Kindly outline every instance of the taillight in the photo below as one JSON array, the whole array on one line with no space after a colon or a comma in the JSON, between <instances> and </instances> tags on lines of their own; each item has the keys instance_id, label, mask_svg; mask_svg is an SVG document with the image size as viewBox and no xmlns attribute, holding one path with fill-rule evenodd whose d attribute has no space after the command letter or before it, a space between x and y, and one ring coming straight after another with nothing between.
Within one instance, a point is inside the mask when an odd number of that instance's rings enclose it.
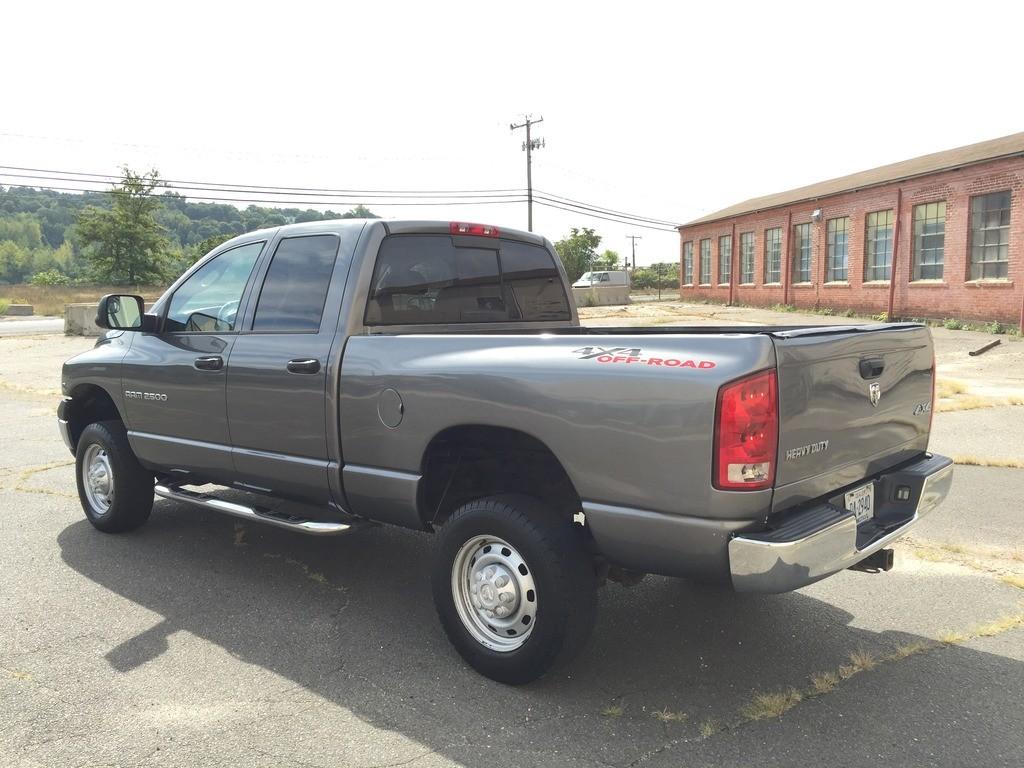
<instances>
[{"instance_id":1,"label":"taillight","mask_svg":"<svg viewBox=\"0 0 1024 768\"><path fill-rule=\"evenodd\" d=\"M450 222L450 233L453 235L469 235L498 238L499 236L499 231L497 227L489 225L457 222Z\"/></svg>"},{"instance_id":2,"label":"taillight","mask_svg":"<svg viewBox=\"0 0 1024 768\"><path fill-rule=\"evenodd\" d=\"M775 477L778 436L778 404L776 371L768 370L724 385L718 392L715 423L714 487L725 490L756 490L771 487Z\"/></svg>"}]
</instances>

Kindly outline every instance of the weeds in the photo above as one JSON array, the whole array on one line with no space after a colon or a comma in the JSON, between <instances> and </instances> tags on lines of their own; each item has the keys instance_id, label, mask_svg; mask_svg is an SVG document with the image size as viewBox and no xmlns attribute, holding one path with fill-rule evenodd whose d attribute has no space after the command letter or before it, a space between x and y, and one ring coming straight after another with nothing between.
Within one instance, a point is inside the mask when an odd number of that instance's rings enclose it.
<instances>
[{"instance_id":1,"label":"weeds","mask_svg":"<svg viewBox=\"0 0 1024 768\"><path fill-rule=\"evenodd\" d=\"M797 704L803 699L803 695L796 689L790 688L789 690L765 694L756 694L751 702L744 706L740 711L744 718L751 720L758 720L779 717Z\"/></svg>"},{"instance_id":2,"label":"weeds","mask_svg":"<svg viewBox=\"0 0 1024 768\"><path fill-rule=\"evenodd\" d=\"M1002 582L1011 586L1024 590L1024 577L1017 575L1005 575L1000 578Z\"/></svg>"},{"instance_id":3,"label":"weeds","mask_svg":"<svg viewBox=\"0 0 1024 768\"><path fill-rule=\"evenodd\" d=\"M678 722L685 722L688 718L688 714L680 711L672 711L666 708L652 712L651 715L663 723Z\"/></svg>"},{"instance_id":4,"label":"weeds","mask_svg":"<svg viewBox=\"0 0 1024 768\"><path fill-rule=\"evenodd\" d=\"M816 694L823 694L829 692L841 681L837 673L829 671L816 674L811 676L810 680Z\"/></svg>"},{"instance_id":5,"label":"weeds","mask_svg":"<svg viewBox=\"0 0 1024 768\"><path fill-rule=\"evenodd\" d=\"M7 299L3 298L0 298L0 316L4 315L9 307L11 302Z\"/></svg>"},{"instance_id":6,"label":"weeds","mask_svg":"<svg viewBox=\"0 0 1024 768\"><path fill-rule=\"evenodd\" d=\"M621 717L624 713L623 707L616 705L611 705L601 710L600 715L604 717L613 718Z\"/></svg>"},{"instance_id":7,"label":"weeds","mask_svg":"<svg viewBox=\"0 0 1024 768\"><path fill-rule=\"evenodd\" d=\"M942 324L943 327L948 330L963 330L965 326L963 322L955 318L947 318Z\"/></svg>"},{"instance_id":8,"label":"weeds","mask_svg":"<svg viewBox=\"0 0 1024 768\"><path fill-rule=\"evenodd\" d=\"M719 730L719 724L715 721L710 719L702 722L699 727L701 738L709 738Z\"/></svg>"},{"instance_id":9,"label":"weeds","mask_svg":"<svg viewBox=\"0 0 1024 768\"><path fill-rule=\"evenodd\" d=\"M164 288L157 286L127 286L93 285L63 286L45 285L16 284L0 286L0 305L16 303L32 304L34 315L51 316L63 316L65 304L96 302L102 296L109 293L130 293L143 295L147 302L154 300L162 294Z\"/></svg>"}]
</instances>

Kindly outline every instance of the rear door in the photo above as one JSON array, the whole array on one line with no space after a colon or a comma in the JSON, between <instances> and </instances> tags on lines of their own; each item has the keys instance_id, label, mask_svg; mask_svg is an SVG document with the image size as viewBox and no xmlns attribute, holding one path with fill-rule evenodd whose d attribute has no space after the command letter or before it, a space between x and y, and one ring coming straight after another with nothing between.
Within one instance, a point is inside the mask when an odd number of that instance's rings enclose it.
<instances>
[{"instance_id":1,"label":"rear door","mask_svg":"<svg viewBox=\"0 0 1024 768\"><path fill-rule=\"evenodd\" d=\"M227 412L238 484L313 503L326 504L329 499L328 471L333 460L328 444L327 385L332 346L336 339L341 303L350 262L351 247L342 248L339 234L315 234L281 238L276 244L273 255L254 292L257 297L245 329L235 341L227 366Z\"/></svg>"},{"instance_id":2,"label":"rear door","mask_svg":"<svg viewBox=\"0 0 1024 768\"><path fill-rule=\"evenodd\" d=\"M927 328L914 325L804 329L772 334L778 366L780 437L774 506L778 509L831 492L925 452L930 428L933 369L932 342Z\"/></svg>"}]
</instances>

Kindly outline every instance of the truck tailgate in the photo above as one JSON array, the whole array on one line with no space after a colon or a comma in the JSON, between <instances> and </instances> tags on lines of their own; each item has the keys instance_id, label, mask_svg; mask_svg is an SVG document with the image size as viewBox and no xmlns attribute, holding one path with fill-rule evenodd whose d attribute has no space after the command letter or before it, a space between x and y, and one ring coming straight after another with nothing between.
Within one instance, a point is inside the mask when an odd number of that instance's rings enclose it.
<instances>
[{"instance_id":1,"label":"truck tailgate","mask_svg":"<svg viewBox=\"0 0 1024 768\"><path fill-rule=\"evenodd\" d=\"M929 329L915 324L893 324L881 326L839 327L786 331L772 334L777 356L779 396L779 453L773 509L778 510L821 496L861 480L923 453L927 447L930 424L933 386L933 350Z\"/></svg>"}]
</instances>

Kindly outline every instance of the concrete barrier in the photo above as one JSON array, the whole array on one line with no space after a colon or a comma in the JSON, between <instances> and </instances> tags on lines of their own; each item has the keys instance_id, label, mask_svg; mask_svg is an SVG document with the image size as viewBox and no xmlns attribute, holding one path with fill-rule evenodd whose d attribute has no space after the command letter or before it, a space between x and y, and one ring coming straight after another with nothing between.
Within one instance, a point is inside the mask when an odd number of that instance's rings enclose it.
<instances>
[{"instance_id":1,"label":"concrete barrier","mask_svg":"<svg viewBox=\"0 0 1024 768\"><path fill-rule=\"evenodd\" d=\"M33 305L27 304L10 304L7 309L5 314L8 316L32 316L34 313Z\"/></svg>"},{"instance_id":2,"label":"concrete barrier","mask_svg":"<svg viewBox=\"0 0 1024 768\"><path fill-rule=\"evenodd\" d=\"M65 305L64 316L64 331L66 335L91 336L98 336L105 332L95 324L97 302L89 303L74 303Z\"/></svg>"},{"instance_id":3,"label":"concrete barrier","mask_svg":"<svg viewBox=\"0 0 1024 768\"><path fill-rule=\"evenodd\" d=\"M599 306L606 305L626 305L631 303L629 286L595 286L586 288L573 288L573 297L577 307Z\"/></svg>"}]
</instances>

